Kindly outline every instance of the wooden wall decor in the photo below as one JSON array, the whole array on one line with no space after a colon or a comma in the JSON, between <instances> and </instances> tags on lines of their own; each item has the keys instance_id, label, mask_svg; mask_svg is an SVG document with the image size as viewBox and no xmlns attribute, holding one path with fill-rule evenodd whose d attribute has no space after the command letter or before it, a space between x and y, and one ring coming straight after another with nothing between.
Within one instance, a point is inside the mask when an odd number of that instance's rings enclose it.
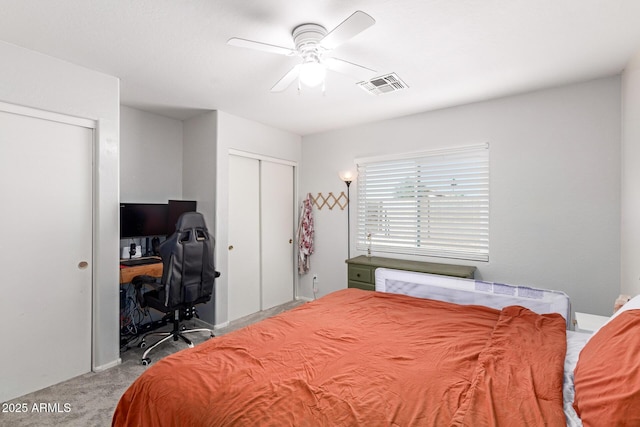
<instances>
[{"instance_id":1,"label":"wooden wall decor","mask_svg":"<svg viewBox=\"0 0 640 427\"><path fill-rule=\"evenodd\" d=\"M342 210L348 206L349 201L347 195L342 191L339 196L336 197L332 192L329 192L327 196L325 196L321 193L317 193L317 196L310 195L311 200L313 205L315 205L320 211L325 205L331 210L337 205Z\"/></svg>"}]
</instances>

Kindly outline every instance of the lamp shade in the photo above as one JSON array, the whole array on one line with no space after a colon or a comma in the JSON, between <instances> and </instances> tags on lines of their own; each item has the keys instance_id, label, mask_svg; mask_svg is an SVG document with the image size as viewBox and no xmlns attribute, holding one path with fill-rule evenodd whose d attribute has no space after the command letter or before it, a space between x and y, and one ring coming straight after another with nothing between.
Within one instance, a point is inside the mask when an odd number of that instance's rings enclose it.
<instances>
[{"instance_id":1,"label":"lamp shade","mask_svg":"<svg viewBox=\"0 0 640 427\"><path fill-rule=\"evenodd\" d=\"M351 182L356 179L357 174L353 173L354 172L347 170L349 171L343 171L339 173L339 176L342 181L347 182Z\"/></svg>"}]
</instances>

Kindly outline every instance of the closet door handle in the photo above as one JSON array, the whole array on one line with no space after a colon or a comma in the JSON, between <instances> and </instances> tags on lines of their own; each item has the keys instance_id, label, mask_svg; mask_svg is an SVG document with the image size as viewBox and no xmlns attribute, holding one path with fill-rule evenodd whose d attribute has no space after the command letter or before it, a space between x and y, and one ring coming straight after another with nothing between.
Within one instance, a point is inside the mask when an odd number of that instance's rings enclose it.
<instances>
[{"instance_id":1,"label":"closet door handle","mask_svg":"<svg viewBox=\"0 0 640 427\"><path fill-rule=\"evenodd\" d=\"M292 244L293 240L291 239L289 239L289 244Z\"/></svg>"},{"instance_id":2,"label":"closet door handle","mask_svg":"<svg viewBox=\"0 0 640 427\"><path fill-rule=\"evenodd\" d=\"M228 251L229 249L230 251L234 249L234 246L233 245L229 245L228 247Z\"/></svg>"}]
</instances>

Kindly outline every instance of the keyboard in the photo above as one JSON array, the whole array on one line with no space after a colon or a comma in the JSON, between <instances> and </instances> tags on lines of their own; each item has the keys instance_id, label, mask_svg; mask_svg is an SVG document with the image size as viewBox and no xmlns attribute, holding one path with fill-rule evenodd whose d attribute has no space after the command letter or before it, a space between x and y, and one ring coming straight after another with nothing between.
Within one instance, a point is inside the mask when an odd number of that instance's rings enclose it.
<instances>
[{"instance_id":1,"label":"keyboard","mask_svg":"<svg viewBox=\"0 0 640 427\"><path fill-rule=\"evenodd\" d=\"M141 258L126 259L120 260L120 265L128 267L144 265L154 264L162 262L161 258L157 257L145 257Z\"/></svg>"}]
</instances>

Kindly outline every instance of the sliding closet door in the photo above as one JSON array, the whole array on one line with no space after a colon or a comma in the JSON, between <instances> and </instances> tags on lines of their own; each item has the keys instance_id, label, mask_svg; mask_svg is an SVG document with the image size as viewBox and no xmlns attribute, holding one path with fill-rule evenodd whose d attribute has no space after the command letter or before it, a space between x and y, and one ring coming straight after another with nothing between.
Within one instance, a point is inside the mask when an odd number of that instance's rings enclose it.
<instances>
[{"instance_id":1,"label":"sliding closet door","mask_svg":"<svg viewBox=\"0 0 640 427\"><path fill-rule=\"evenodd\" d=\"M241 156L229 155L229 185L228 264L228 302L229 321L260 311L261 300L260 279L260 165L258 160Z\"/></svg>"},{"instance_id":2,"label":"sliding closet door","mask_svg":"<svg viewBox=\"0 0 640 427\"><path fill-rule=\"evenodd\" d=\"M91 371L92 281L92 162L93 130L85 127L0 111L0 188L2 236L0 240L0 257L2 261L2 279L0 283L0 310L4 331L3 342L0 346L0 403Z\"/></svg>"},{"instance_id":3,"label":"sliding closet door","mask_svg":"<svg viewBox=\"0 0 640 427\"><path fill-rule=\"evenodd\" d=\"M229 155L229 248L228 289L229 321L293 300L294 296L294 247L293 243L295 226L294 217L294 167L290 165L258 158Z\"/></svg>"},{"instance_id":4,"label":"sliding closet door","mask_svg":"<svg viewBox=\"0 0 640 427\"><path fill-rule=\"evenodd\" d=\"M261 161L261 218L262 240L262 310L270 308L293 300L293 263L294 215L293 198L294 194L293 167L285 164Z\"/></svg>"}]
</instances>

